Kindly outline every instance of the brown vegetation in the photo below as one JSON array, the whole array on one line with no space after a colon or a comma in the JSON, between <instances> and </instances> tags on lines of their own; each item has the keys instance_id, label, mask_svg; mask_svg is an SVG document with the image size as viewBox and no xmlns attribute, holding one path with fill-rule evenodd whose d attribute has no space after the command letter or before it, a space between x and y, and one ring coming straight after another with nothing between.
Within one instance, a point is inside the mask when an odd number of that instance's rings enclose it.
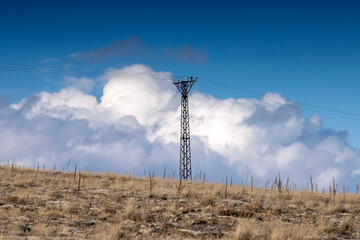
<instances>
[{"instance_id":1,"label":"brown vegetation","mask_svg":"<svg viewBox=\"0 0 360 240\"><path fill-rule=\"evenodd\" d=\"M310 191L293 191L288 186L288 181L283 187L279 181L270 189L249 187L232 185L232 179L229 186L227 181L223 184L205 183L201 181L186 181L182 182L172 179L156 178L152 176L145 178L111 174L95 174L88 172L60 172L52 170L42 170L38 167L34 170L13 166L0 166L0 239L65 239L214 239L218 238L243 240L248 239L359 239L360 219L360 197L355 194L340 194L317 192L312 186Z\"/></svg>"}]
</instances>

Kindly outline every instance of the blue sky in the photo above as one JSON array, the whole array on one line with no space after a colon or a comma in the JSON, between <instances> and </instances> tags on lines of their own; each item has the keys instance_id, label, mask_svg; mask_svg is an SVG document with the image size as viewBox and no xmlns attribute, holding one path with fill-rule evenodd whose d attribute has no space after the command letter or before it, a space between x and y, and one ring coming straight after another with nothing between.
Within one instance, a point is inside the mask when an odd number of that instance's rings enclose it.
<instances>
[{"instance_id":1,"label":"blue sky","mask_svg":"<svg viewBox=\"0 0 360 240\"><path fill-rule=\"evenodd\" d=\"M358 1L168 1L88 1L3 1L0 10L0 63L25 64L63 68L68 67L91 69L102 71L110 67L121 68L136 63L147 65L156 71L168 71L176 75L194 75L200 77L199 84L194 86L194 90L212 95L221 99L245 97L228 91L222 91L202 86L200 81L212 80L265 93L269 92L278 93L289 99L356 114L360 113L357 102L360 102L359 87L360 67L360 16L358 12L360 5ZM65 87L64 75L34 72L6 71L0 68L0 94L5 101L13 103L42 91L55 92ZM352 120L302 109L306 118L316 114L322 118L324 126L337 130L347 130L350 134L350 142L356 147L360 146L360 121ZM110 46L119 45L133 46L140 47L143 51L131 50L125 54L111 54ZM99 82L91 93L98 98L101 96L102 86ZM105 49L110 49L107 53L97 56ZM70 57L75 53L80 53L79 58ZM83 73L82 77L90 77Z\"/></svg>"},{"instance_id":2,"label":"blue sky","mask_svg":"<svg viewBox=\"0 0 360 240\"><path fill-rule=\"evenodd\" d=\"M358 1L210 1L204 2L182 1L68 1L63 2L35 1L3 1L0 11L0 60L4 62L44 65L60 65L68 62L67 55L76 52L101 48L117 40L137 36L150 46L169 46L188 45L197 49L205 49L208 58L205 63L189 64L183 61L171 61L159 58L114 58L99 62L72 62L68 64L99 69L137 63L147 64L158 70L170 71L176 74L192 74L263 92L278 92L288 98L343 110L349 112L358 113L356 103L360 101L357 91L359 72L359 62L360 18L358 14L359 5ZM56 75L43 76L25 73L0 71L2 93L13 99L22 98L28 94L47 89L52 90L59 88ZM325 116L325 124L340 129L350 129L360 145L358 122ZM212 89L204 89L200 91L206 91L220 97L228 97L232 94L219 92ZM59 59L56 63L43 63L43 59Z\"/></svg>"}]
</instances>

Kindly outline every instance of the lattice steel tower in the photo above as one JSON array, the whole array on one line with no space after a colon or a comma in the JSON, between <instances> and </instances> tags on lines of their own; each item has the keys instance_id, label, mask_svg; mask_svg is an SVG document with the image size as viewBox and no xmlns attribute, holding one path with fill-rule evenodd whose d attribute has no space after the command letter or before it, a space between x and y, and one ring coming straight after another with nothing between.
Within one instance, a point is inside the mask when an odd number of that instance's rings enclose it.
<instances>
[{"instance_id":1,"label":"lattice steel tower","mask_svg":"<svg viewBox=\"0 0 360 240\"><path fill-rule=\"evenodd\" d=\"M190 92L191 88L196 81L198 77L192 78L194 77L187 77L185 81L182 77L180 80L172 81L176 86L181 94L181 118L180 141L180 166L179 175L180 179L189 180L187 179L192 179L191 159L190 140L189 112L188 99L188 93Z\"/></svg>"}]
</instances>

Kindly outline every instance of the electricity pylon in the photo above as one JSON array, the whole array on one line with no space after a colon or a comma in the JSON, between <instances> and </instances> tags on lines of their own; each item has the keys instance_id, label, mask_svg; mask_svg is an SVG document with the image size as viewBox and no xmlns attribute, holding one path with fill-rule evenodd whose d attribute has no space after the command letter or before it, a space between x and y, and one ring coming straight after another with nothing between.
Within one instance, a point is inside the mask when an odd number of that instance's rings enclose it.
<instances>
[{"instance_id":1,"label":"electricity pylon","mask_svg":"<svg viewBox=\"0 0 360 240\"><path fill-rule=\"evenodd\" d=\"M193 85L196 81L198 77L192 78L194 77L187 77L185 81L183 78L177 81L173 80L174 85L175 85L181 94L181 118L180 141L180 163L179 178L185 180L192 179L191 159L190 140L189 112L188 99L188 95Z\"/></svg>"}]
</instances>

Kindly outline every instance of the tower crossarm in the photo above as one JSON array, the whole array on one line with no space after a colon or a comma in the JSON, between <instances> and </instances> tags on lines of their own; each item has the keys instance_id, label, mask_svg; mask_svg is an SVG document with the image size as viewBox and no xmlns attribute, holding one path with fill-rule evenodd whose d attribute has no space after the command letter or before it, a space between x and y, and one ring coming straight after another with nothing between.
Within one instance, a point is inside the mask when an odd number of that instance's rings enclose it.
<instances>
[{"instance_id":1,"label":"tower crossarm","mask_svg":"<svg viewBox=\"0 0 360 240\"><path fill-rule=\"evenodd\" d=\"M197 78L198 77L192 78L194 77L188 77L185 81L182 77L181 79L176 81L174 79L173 82L174 84L182 95L187 95L190 91L194 83L196 82Z\"/></svg>"}]
</instances>

